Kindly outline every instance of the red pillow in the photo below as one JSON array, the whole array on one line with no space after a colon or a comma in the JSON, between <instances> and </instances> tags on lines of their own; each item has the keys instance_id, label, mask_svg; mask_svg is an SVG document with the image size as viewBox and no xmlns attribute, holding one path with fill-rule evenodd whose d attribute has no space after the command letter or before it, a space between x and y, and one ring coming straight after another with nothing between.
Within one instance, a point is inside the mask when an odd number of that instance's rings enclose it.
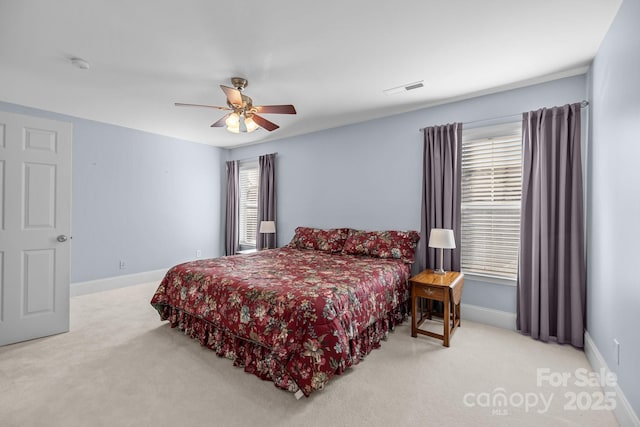
<instances>
[{"instance_id":1,"label":"red pillow","mask_svg":"<svg viewBox=\"0 0 640 427\"><path fill-rule=\"evenodd\" d=\"M305 227L297 227L293 238L288 246L293 248L317 250L332 253L341 252L349 233L349 228L327 229L327 230Z\"/></svg>"},{"instance_id":2,"label":"red pillow","mask_svg":"<svg viewBox=\"0 0 640 427\"><path fill-rule=\"evenodd\" d=\"M386 258L399 259L406 263L413 263L415 259L415 250L420 237L418 231L375 231L371 232L356 230L351 230L343 248L343 253L351 255L362 255L381 258Z\"/></svg>"}]
</instances>

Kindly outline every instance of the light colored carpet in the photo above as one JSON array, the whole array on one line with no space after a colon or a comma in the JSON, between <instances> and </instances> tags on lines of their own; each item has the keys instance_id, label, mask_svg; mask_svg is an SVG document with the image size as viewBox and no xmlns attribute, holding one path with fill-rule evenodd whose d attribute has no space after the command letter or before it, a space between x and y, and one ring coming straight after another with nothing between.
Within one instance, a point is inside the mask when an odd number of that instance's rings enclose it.
<instances>
[{"instance_id":1,"label":"light colored carpet","mask_svg":"<svg viewBox=\"0 0 640 427\"><path fill-rule=\"evenodd\" d=\"M242 370L161 321L149 301L158 284L150 283L72 298L71 304L71 332L0 348L0 426L19 426L323 426L449 426L480 425L617 426L613 413L607 410L571 409L570 394L581 395L583 406L587 395L593 396L603 391L597 387L581 387L575 384L576 368L591 369L583 353L569 346L544 344L510 331L466 321L453 337L450 349L427 337L411 338L409 323L399 326L380 349L374 351L360 364L331 380L325 389L299 401L290 394ZM568 373L572 375L566 386L552 387L547 382L537 387L537 368L548 368L552 374ZM525 408L521 398L533 403L534 394L552 402L546 412L541 401L534 407ZM502 393L509 399L505 406L493 405L485 400Z\"/></svg>"}]
</instances>

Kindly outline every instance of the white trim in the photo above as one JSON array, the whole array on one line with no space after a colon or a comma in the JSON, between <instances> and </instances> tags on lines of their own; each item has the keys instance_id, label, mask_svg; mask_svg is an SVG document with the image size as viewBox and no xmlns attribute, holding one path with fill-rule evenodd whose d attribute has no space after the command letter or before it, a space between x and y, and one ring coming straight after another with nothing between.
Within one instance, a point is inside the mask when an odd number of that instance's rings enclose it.
<instances>
[{"instance_id":1,"label":"white trim","mask_svg":"<svg viewBox=\"0 0 640 427\"><path fill-rule=\"evenodd\" d=\"M465 280L469 279L473 281L498 285L516 287L517 285L517 280L513 279L501 278L493 276L483 275L477 273L465 272L463 269L462 271L464 274Z\"/></svg>"},{"instance_id":2,"label":"white trim","mask_svg":"<svg viewBox=\"0 0 640 427\"><path fill-rule=\"evenodd\" d=\"M474 305L465 304L461 304L461 318L464 320L468 320L506 329L512 330L516 330L516 314L514 313L497 310Z\"/></svg>"},{"instance_id":3,"label":"white trim","mask_svg":"<svg viewBox=\"0 0 640 427\"><path fill-rule=\"evenodd\" d=\"M161 281L169 268L151 271L112 277L83 282L72 283L70 286L70 296L72 297L94 293L119 288L155 281Z\"/></svg>"},{"instance_id":4,"label":"white trim","mask_svg":"<svg viewBox=\"0 0 640 427\"><path fill-rule=\"evenodd\" d=\"M640 427L640 420L617 383L612 387L603 387L605 392L610 391L616 394L617 404L614 413L620 426L625 427ZM604 369L605 375L608 375L610 371L606 362L587 331L584 332L584 348L585 354L592 368L596 372L602 372L599 370Z\"/></svg>"}]
</instances>

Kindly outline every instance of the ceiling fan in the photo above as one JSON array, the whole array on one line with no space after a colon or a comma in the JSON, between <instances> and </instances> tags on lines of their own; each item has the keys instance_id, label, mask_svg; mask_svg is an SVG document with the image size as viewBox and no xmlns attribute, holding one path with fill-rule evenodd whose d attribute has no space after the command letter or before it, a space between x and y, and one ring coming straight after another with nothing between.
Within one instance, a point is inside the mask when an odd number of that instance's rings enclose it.
<instances>
[{"instance_id":1,"label":"ceiling fan","mask_svg":"<svg viewBox=\"0 0 640 427\"><path fill-rule=\"evenodd\" d=\"M175 106L187 106L211 108L221 110L231 111L211 125L211 127L222 127L226 125L228 131L235 133L255 131L258 127L262 127L268 131L272 131L279 128L278 125L257 114L297 114L293 105L276 105L254 106L251 98L241 93L249 85L246 79L238 77L232 77L231 82L234 87L220 85L227 98L227 107L222 107L209 105L181 103L174 103Z\"/></svg>"}]
</instances>

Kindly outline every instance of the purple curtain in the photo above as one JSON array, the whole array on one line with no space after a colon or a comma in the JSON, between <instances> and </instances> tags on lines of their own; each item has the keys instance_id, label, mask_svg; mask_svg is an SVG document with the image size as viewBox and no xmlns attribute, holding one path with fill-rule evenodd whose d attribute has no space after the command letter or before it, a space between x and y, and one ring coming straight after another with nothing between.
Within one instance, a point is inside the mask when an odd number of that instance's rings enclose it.
<instances>
[{"instance_id":1,"label":"purple curtain","mask_svg":"<svg viewBox=\"0 0 640 427\"><path fill-rule=\"evenodd\" d=\"M545 342L553 337L560 343L569 343L582 349L584 335L586 272L585 268L583 194L581 147L581 118L580 104L576 104L523 113L523 172L519 266L517 294L517 327L522 333Z\"/></svg>"},{"instance_id":2,"label":"purple curtain","mask_svg":"<svg viewBox=\"0 0 640 427\"><path fill-rule=\"evenodd\" d=\"M276 153L259 156L259 176L258 199L258 218L256 236L256 248L259 250L265 248L276 248L277 223L276 226L276 233L260 233L259 230L261 221L276 221L276 204L275 169L275 161Z\"/></svg>"},{"instance_id":3,"label":"purple curtain","mask_svg":"<svg viewBox=\"0 0 640 427\"><path fill-rule=\"evenodd\" d=\"M421 231L417 254L417 264L420 271L427 268L432 269L439 265L439 258L436 265L436 254L439 250L428 248L429 235L432 228L453 229L456 243L456 249L444 251L444 269L451 271L460 271L461 194L461 179L462 127L461 122L439 126L424 128L423 175L422 207L421 220Z\"/></svg>"},{"instance_id":4,"label":"purple curtain","mask_svg":"<svg viewBox=\"0 0 640 427\"><path fill-rule=\"evenodd\" d=\"M239 161L226 161L227 184L226 207L225 245L225 255L236 255L239 244L238 232L239 194Z\"/></svg>"}]
</instances>

